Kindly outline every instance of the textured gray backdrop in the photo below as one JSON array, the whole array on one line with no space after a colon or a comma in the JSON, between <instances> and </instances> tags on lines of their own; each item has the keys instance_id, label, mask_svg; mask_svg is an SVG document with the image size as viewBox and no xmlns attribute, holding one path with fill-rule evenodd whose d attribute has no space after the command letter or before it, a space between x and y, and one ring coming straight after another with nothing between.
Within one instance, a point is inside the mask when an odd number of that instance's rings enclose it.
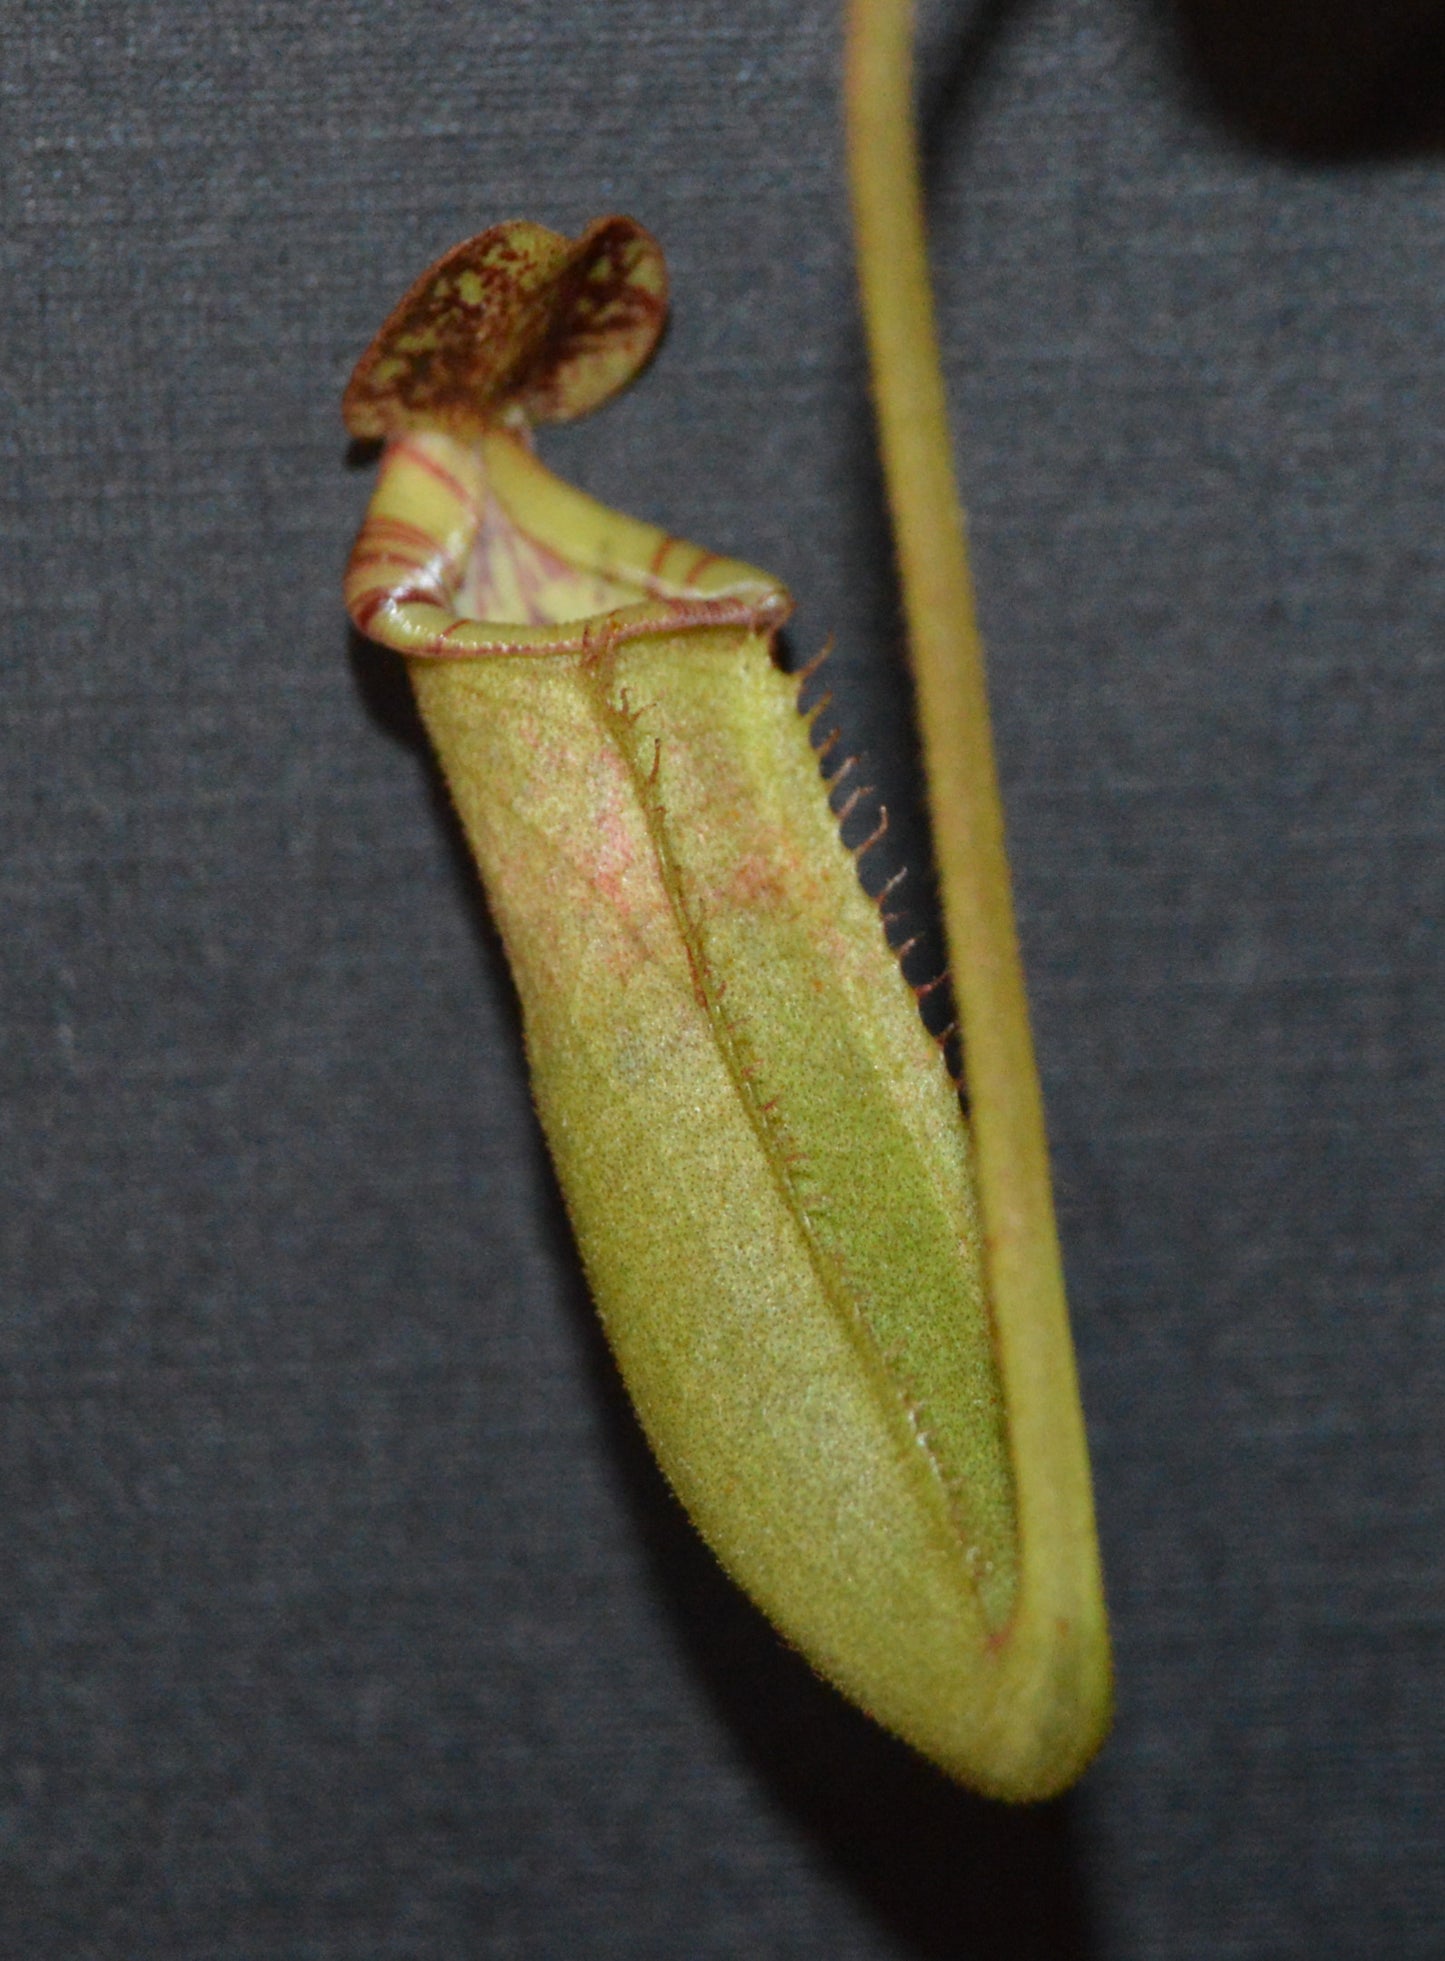
<instances>
[{"instance_id":1,"label":"textured gray backdrop","mask_svg":"<svg viewBox=\"0 0 1445 1961\"><path fill-rule=\"evenodd\" d=\"M0 1954L30 1961L570 1957L1122 1961L1433 1956L1445 1941L1441 1225L1442 728L1445 724L1445 168L1437 151L1442 66L1421 4L1304 6L1057 0L929 14L926 94L940 283L1115 1614L1121 1698L1116 1737L1074 1799L1015 1815L958 1795L817 1686L713 1570L651 1470L596 1336L528 1103L507 979L390 664L349 641L336 586L369 480L338 427L339 388L382 313L432 254L488 222L525 214L567 229L619 208L656 229L675 269L675 328L636 393L548 450L595 490L792 582L800 657L832 630L846 729L905 809L912 751L866 413L842 198L832 0L522 2L11 0L0 77L3 696L3 1234L0 1274Z\"/></svg>"}]
</instances>

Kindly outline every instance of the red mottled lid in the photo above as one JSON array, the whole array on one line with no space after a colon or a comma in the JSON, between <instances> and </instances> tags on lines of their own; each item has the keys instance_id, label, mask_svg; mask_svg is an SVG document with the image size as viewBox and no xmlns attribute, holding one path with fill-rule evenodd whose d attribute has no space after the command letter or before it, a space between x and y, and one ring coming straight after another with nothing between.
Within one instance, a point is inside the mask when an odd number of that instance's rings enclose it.
<instances>
[{"instance_id":1,"label":"red mottled lid","mask_svg":"<svg viewBox=\"0 0 1445 1961\"><path fill-rule=\"evenodd\" d=\"M511 409L531 423L563 421L588 413L624 386L649 358L666 317L667 279L662 250L643 228L624 216L596 220L575 242L527 220L502 223L455 247L423 275L394 310L354 371L342 404L346 427L355 437L375 439L433 427L461 436L477 436Z\"/></svg>"}]
</instances>

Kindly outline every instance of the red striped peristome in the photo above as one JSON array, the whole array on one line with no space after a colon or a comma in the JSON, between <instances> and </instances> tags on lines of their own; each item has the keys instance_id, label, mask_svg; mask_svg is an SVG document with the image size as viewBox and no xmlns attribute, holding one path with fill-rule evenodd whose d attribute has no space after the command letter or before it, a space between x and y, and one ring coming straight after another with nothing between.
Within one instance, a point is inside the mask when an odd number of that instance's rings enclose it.
<instances>
[{"instance_id":1,"label":"red striped peristome","mask_svg":"<svg viewBox=\"0 0 1445 1961\"><path fill-rule=\"evenodd\" d=\"M769 634L785 621L791 605L784 587L764 573L673 537L659 528L610 510L558 479L536 457L525 434L501 427L474 441L435 430L396 438L385 447L378 482L348 565L344 588L347 609L359 632L412 658L443 659L576 653L635 637L693 626L743 626Z\"/></svg>"}]
</instances>

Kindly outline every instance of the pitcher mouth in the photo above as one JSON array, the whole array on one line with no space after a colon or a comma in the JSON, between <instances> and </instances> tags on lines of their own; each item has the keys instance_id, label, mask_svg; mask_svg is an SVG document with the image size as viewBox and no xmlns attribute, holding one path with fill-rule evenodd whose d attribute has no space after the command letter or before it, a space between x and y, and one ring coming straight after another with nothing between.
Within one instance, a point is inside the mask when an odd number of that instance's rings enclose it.
<instances>
[{"instance_id":1,"label":"pitcher mouth","mask_svg":"<svg viewBox=\"0 0 1445 1961\"><path fill-rule=\"evenodd\" d=\"M589 652L639 636L715 626L773 635L792 609L787 590L763 571L678 541L654 526L613 511L552 475L532 452L531 428L585 415L617 393L651 357L666 319L667 275L661 248L634 219L601 218L573 240L523 220L498 225L455 247L421 276L386 320L351 377L342 410L352 436L386 441L381 473L347 570L345 603L360 632L409 656L434 659Z\"/></svg>"},{"instance_id":2,"label":"pitcher mouth","mask_svg":"<svg viewBox=\"0 0 1445 1961\"><path fill-rule=\"evenodd\" d=\"M526 428L495 427L470 440L437 429L397 436L388 444L376 488L349 563L345 584L346 606L359 631L400 653L419 658L462 659L501 655L585 653L638 636L717 626L774 634L792 610L787 590L761 570L673 538L659 528L611 510L556 477L535 457Z\"/></svg>"}]
</instances>

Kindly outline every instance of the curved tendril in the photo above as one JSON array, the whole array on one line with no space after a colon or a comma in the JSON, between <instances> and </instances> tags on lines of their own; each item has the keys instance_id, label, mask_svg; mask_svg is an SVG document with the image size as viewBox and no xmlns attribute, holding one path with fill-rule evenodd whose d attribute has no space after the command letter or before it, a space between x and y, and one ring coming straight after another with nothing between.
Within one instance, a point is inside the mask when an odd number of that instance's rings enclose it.
<instances>
[{"instance_id":1,"label":"curved tendril","mask_svg":"<svg viewBox=\"0 0 1445 1961\"><path fill-rule=\"evenodd\" d=\"M1019 1510L1019 1591L1000 1696L1017 1711L1016 1744L1040 1792L1069 1783L1098 1747L1110 1718L1111 1674L1089 1470L1055 1224L1044 1117L1011 899L1003 821L962 508L955 482L931 291L912 91L912 8L908 0L849 0L846 71L848 149L858 265L884 473L894 526L954 990L958 1006L985 1238L985 1274L997 1336Z\"/></svg>"}]
</instances>

